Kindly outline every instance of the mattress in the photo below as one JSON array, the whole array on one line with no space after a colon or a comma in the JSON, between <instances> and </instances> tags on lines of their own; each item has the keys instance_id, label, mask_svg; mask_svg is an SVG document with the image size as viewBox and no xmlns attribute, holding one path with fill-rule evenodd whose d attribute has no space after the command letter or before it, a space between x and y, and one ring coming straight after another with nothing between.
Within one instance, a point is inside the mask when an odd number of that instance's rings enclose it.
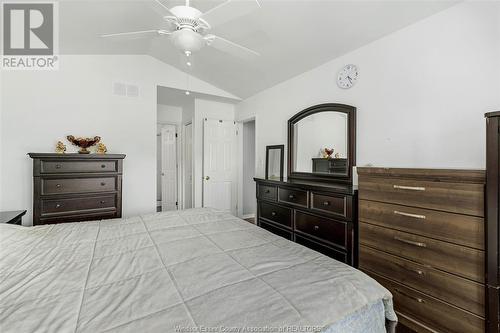
<instances>
[{"instance_id":1,"label":"mattress","mask_svg":"<svg viewBox=\"0 0 500 333\"><path fill-rule=\"evenodd\" d=\"M0 229L0 332L294 332L354 332L373 333L384 332L385 319L396 320L390 292L362 272L307 248L274 235L254 225L220 211L202 208L110 220L29 227L1 224Z\"/></svg>"}]
</instances>

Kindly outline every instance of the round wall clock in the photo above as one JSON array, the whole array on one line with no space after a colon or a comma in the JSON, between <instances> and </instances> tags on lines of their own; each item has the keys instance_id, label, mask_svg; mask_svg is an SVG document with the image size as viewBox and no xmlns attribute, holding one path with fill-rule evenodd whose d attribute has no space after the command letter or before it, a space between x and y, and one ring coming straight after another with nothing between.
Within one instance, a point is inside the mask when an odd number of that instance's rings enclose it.
<instances>
[{"instance_id":1,"label":"round wall clock","mask_svg":"<svg viewBox=\"0 0 500 333\"><path fill-rule=\"evenodd\" d=\"M349 64L345 66L339 71L337 80L337 84L340 88L345 89L351 88L356 82L359 74L356 66L351 64Z\"/></svg>"}]
</instances>

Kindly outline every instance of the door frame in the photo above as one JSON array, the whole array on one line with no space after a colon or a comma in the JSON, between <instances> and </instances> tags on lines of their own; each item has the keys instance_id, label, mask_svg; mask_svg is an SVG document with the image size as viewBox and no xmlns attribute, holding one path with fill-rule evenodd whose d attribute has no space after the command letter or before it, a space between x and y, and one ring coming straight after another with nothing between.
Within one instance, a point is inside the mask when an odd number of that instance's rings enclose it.
<instances>
[{"instance_id":1,"label":"door frame","mask_svg":"<svg viewBox=\"0 0 500 333\"><path fill-rule=\"evenodd\" d=\"M176 153L177 167L176 171L177 189L176 188L177 196L177 210L182 209L183 203L179 198L183 198L183 192L181 176L180 171L183 167L184 162L182 159L182 155L180 150L182 146L182 141L183 143L181 132L180 134L179 128L180 124L175 122L157 121L157 126L160 125L160 127L164 125L170 125L175 126L177 136L176 139ZM158 161L158 154L156 158ZM163 192L162 194L162 201L163 199ZM163 186L163 180L161 183ZM156 207L156 201L155 204ZM162 168L163 170L163 165Z\"/></svg>"},{"instance_id":2,"label":"door frame","mask_svg":"<svg viewBox=\"0 0 500 333\"><path fill-rule=\"evenodd\" d=\"M248 122L255 121L255 152L254 150L255 158L255 163L254 167L255 173L258 165L257 152L257 134L258 130L257 115L253 115L246 118L241 119L237 121L238 137L237 135L238 144L238 169L237 173L238 181L237 191L238 195L237 202L237 213L238 217L243 218L256 218L256 211L254 215L255 216L243 215L243 173L244 153L243 149L244 145L243 138L243 124Z\"/></svg>"},{"instance_id":3,"label":"door frame","mask_svg":"<svg viewBox=\"0 0 500 333\"><path fill-rule=\"evenodd\" d=\"M194 186L194 148L193 150L194 142L194 122L192 119L180 125L182 126L181 133L182 143L181 148L182 146L181 157L182 163L180 164L181 172L181 178L182 178L180 187L181 191L181 202L180 209L185 209L186 177L185 167L186 165L186 148L185 144L186 140L186 126L191 125L191 142L192 146L191 153L191 166L192 172L191 170L192 175L191 192L191 208L195 208L194 201L195 197Z\"/></svg>"}]
</instances>

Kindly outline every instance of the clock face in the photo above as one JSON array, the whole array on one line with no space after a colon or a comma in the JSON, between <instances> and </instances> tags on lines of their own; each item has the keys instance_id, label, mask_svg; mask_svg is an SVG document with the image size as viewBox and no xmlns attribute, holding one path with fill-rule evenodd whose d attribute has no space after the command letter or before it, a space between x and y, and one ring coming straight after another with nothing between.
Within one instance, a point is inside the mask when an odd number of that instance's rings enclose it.
<instances>
[{"instance_id":1,"label":"clock face","mask_svg":"<svg viewBox=\"0 0 500 333\"><path fill-rule=\"evenodd\" d=\"M339 71L337 81L338 86L341 88L346 89L350 88L356 83L358 76L358 70L356 66L351 64L349 64Z\"/></svg>"}]
</instances>

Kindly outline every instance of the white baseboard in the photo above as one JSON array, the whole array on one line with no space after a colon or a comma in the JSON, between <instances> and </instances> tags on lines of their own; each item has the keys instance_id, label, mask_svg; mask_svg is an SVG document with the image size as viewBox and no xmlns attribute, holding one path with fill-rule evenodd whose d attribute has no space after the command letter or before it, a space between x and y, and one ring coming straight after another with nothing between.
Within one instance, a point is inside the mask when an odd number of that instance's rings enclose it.
<instances>
[{"instance_id":1,"label":"white baseboard","mask_svg":"<svg viewBox=\"0 0 500 333\"><path fill-rule=\"evenodd\" d=\"M243 219L255 218L255 214L246 214L242 216L242 220Z\"/></svg>"}]
</instances>

